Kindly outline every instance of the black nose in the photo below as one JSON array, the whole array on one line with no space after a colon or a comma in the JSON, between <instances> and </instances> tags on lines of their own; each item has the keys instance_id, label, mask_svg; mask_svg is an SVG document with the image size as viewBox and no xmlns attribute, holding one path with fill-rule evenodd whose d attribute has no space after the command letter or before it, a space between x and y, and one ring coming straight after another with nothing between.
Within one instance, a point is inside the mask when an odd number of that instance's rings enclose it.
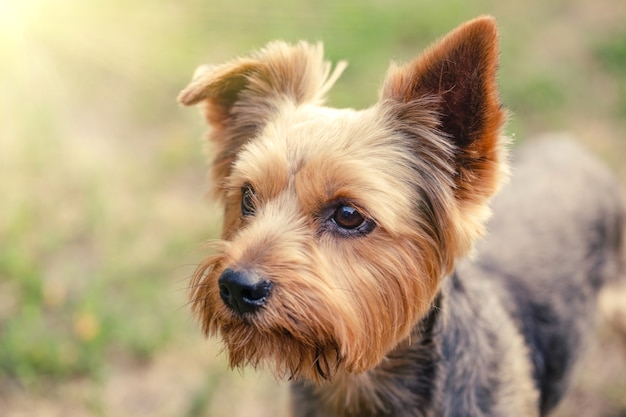
<instances>
[{"instance_id":1,"label":"black nose","mask_svg":"<svg viewBox=\"0 0 626 417\"><path fill-rule=\"evenodd\" d=\"M239 313L247 313L254 312L265 304L270 293L271 289L271 283L266 281L260 280L256 274L249 272L233 271L235 270L227 269L223 271L218 280L220 295L224 303L233 310Z\"/></svg>"}]
</instances>

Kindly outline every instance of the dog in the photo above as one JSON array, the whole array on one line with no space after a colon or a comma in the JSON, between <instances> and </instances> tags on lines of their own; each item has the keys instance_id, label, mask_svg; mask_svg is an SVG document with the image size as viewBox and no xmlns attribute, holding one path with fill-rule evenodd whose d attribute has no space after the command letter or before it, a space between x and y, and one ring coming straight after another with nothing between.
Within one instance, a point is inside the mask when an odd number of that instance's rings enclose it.
<instances>
[{"instance_id":1,"label":"dog","mask_svg":"<svg viewBox=\"0 0 626 417\"><path fill-rule=\"evenodd\" d=\"M201 66L178 98L183 105L201 104L215 154L211 167L214 197L224 203L223 235L193 275L190 294L191 306L206 335L221 335L231 367L264 366L290 381L293 416L548 416L566 391L575 364L595 323L596 296L603 284L620 276L624 213L618 186L606 169L571 142L558 140L535 141L520 147L513 159L512 180L502 188L509 177L508 141L502 131L508 114L500 102L496 78L498 62L498 30L493 18L486 16L462 24L406 65L391 64L376 104L364 110L325 108L324 97L346 66L324 62L322 44L272 42L253 55L216 66Z\"/></svg>"}]
</instances>

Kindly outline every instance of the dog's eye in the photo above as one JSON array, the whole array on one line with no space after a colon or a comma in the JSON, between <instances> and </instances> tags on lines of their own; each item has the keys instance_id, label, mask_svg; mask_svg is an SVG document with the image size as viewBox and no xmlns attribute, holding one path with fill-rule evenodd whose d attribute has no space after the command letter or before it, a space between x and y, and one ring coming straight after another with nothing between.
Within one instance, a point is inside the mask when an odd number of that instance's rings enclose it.
<instances>
[{"instance_id":1,"label":"dog's eye","mask_svg":"<svg viewBox=\"0 0 626 417\"><path fill-rule=\"evenodd\" d=\"M255 198L254 191L252 187L248 185L242 187L241 210L243 216L253 215L255 211L255 207L254 202Z\"/></svg>"},{"instance_id":2,"label":"dog's eye","mask_svg":"<svg viewBox=\"0 0 626 417\"><path fill-rule=\"evenodd\" d=\"M357 209L353 207L348 205L344 205L337 208L332 216L332 221L338 226L344 229L349 230L353 230L358 228L365 224L365 218L361 215Z\"/></svg>"}]
</instances>

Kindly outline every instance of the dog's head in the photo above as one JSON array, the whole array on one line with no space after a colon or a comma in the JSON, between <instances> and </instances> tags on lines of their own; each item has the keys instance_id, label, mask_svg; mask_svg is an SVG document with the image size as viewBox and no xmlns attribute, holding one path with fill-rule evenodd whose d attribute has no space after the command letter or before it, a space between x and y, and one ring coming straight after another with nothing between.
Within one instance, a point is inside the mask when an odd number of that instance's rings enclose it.
<instances>
[{"instance_id":1,"label":"dog's head","mask_svg":"<svg viewBox=\"0 0 626 417\"><path fill-rule=\"evenodd\" d=\"M218 66L200 68L189 86L178 97L184 105L203 104L215 152L212 170L215 194L225 205L223 235L213 254L200 265L191 283L191 303L207 334L221 333L232 366L273 364L277 374L319 381L339 371L357 373L375 367L392 348L408 336L412 328L427 311L437 293L440 279L450 272L456 258L467 254L490 212L486 204L499 185L506 166L499 132L506 116L500 106L495 79L497 63L497 30L492 18L480 18L461 26L407 65L390 67L377 104L363 111L323 107L325 95L345 66L341 63L333 70L323 59L321 45L272 43L256 54Z\"/></svg>"}]
</instances>

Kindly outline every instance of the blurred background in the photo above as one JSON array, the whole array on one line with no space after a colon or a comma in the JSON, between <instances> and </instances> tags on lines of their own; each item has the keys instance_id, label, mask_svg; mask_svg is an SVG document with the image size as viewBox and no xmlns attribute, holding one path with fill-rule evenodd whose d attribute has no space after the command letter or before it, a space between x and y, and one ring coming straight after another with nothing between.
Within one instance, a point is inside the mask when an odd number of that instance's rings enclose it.
<instances>
[{"instance_id":1,"label":"blurred background","mask_svg":"<svg viewBox=\"0 0 626 417\"><path fill-rule=\"evenodd\" d=\"M519 142L543 131L569 131L604 161L626 182L626 2L622 0L431 1L423 0L304 0L188 0L0 0L0 416L286 416L285 386L260 371L228 371L218 341L203 339L186 303L188 279L205 252L201 245L219 234L220 211L206 198L205 127L196 110L180 108L175 99L199 63L218 63L249 52L274 39L324 41L329 60L347 59L350 65L330 95L330 105L361 108L373 104L390 60L408 61L432 41L464 21L481 14L494 14L500 24L502 53L500 75L503 102L514 114L506 131ZM624 351L606 333L600 365L579 378L593 395L579 398L572 415L586 415L583 407L600 406L610 416L626 416L626 381Z\"/></svg>"}]
</instances>

